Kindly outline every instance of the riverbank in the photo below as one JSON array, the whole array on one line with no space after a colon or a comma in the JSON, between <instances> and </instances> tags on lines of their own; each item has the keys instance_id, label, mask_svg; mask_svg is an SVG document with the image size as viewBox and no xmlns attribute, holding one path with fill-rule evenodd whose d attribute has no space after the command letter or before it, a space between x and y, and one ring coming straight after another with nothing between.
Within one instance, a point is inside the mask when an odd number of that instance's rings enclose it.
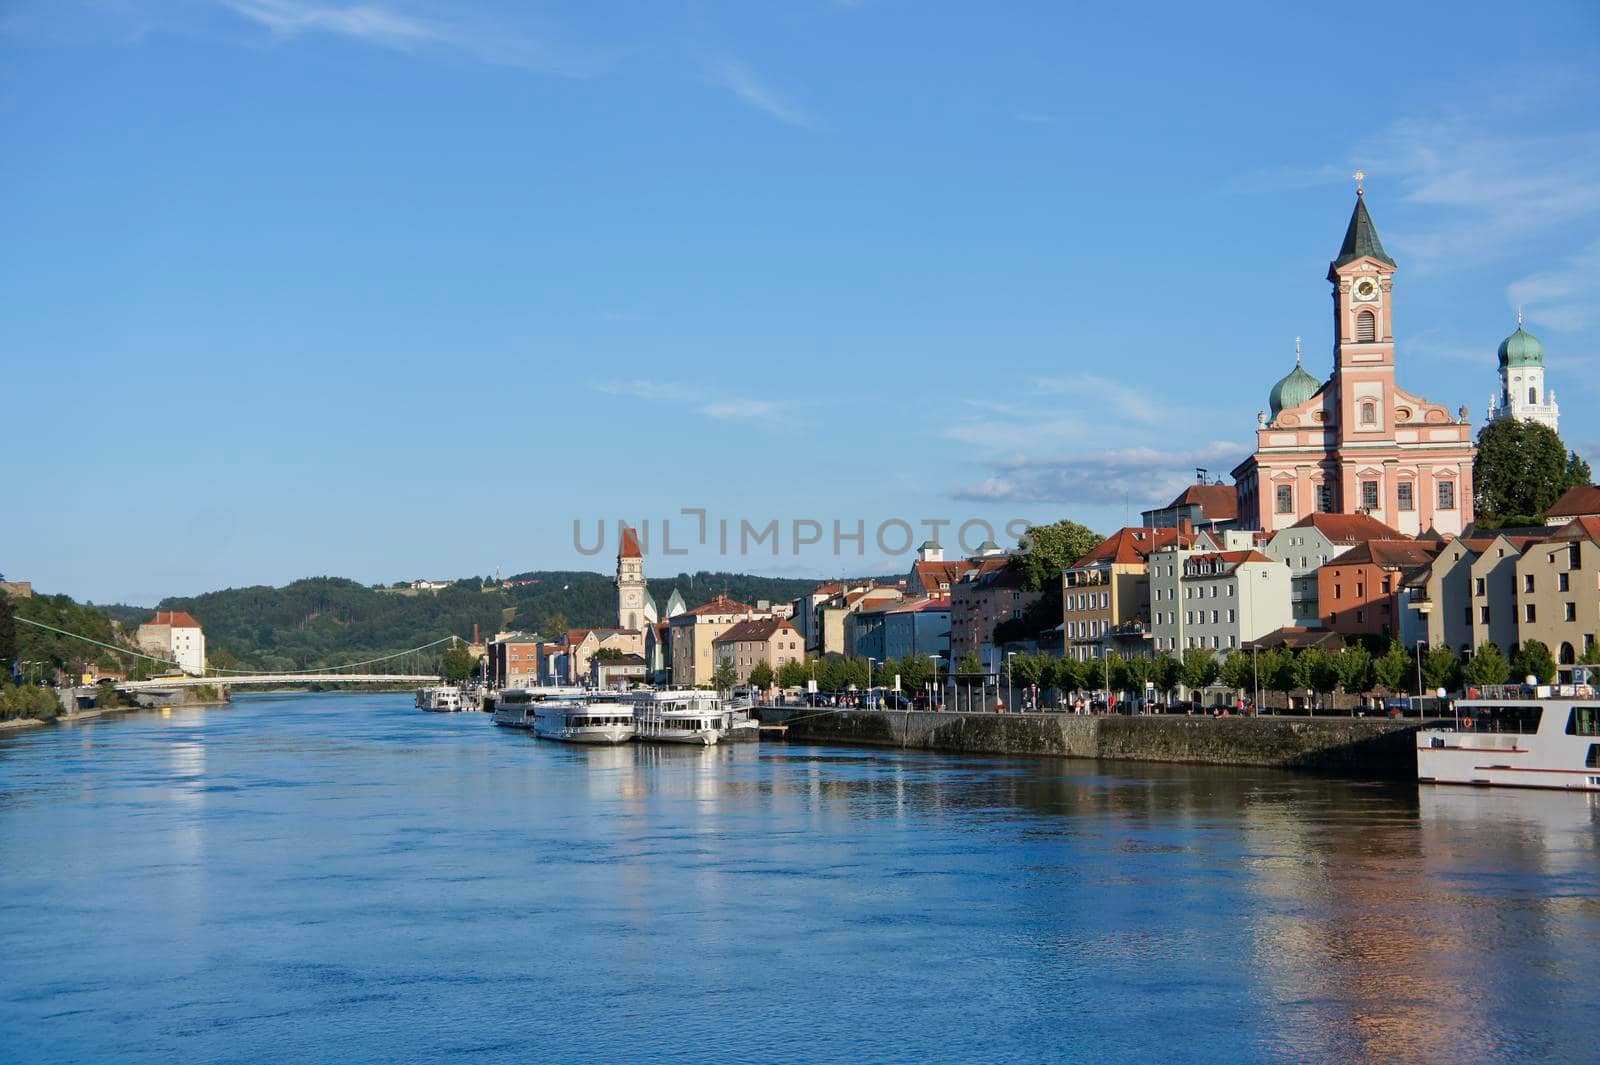
<instances>
[{"instance_id":1,"label":"riverbank","mask_svg":"<svg viewBox=\"0 0 1600 1065\"><path fill-rule=\"evenodd\" d=\"M900 747L955 753L1046 756L1225 766L1241 766L1309 770L1358 777L1416 779L1414 733L1422 726L1420 722L1361 718L1133 716L1082 716L1066 714L919 713L763 708L756 713L763 723L787 724L789 741Z\"/></svg>"}]
</instances>

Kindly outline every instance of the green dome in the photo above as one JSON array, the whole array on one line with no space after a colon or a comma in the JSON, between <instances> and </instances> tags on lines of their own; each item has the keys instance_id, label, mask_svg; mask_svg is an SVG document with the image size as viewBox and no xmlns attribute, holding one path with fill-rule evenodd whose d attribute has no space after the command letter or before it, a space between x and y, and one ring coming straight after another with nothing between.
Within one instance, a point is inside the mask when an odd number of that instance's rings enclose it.
<instances>
[{"instance_id":1,"label":"green dome","mask_svg":"<svg viewBox=\"0 0 1600 1065\"><path fill-rule=\"evenodd\" d=\"M1270 411L1269 420L1275 419L1282 410L1299 406L1314 396L1322 388L1322 383L1307 372L1298 360L1294 370L1275 384L1270 392Z\"/></svg>"},{"instance_id":2,"label":"green dome","mask_svg":"<svg viewBox=\"0 0 1600 1065\"><path fill-rule=\"evenodd\" d=\"M1525 331L1519 323L1517 330L1500 344L1498 351L1499 365L1504 367L1544 366L1544 350L1541 342L1533 335Z\"/></svg>"}]
</instances>

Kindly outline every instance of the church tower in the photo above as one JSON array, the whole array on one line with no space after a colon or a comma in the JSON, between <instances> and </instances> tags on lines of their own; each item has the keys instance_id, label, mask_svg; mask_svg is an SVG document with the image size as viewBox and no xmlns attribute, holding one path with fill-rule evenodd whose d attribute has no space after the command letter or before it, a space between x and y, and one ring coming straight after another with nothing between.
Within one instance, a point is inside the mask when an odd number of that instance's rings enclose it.
<instances>
[{"instance_id":1,"label":"church tower","mask_svg":"<svg viewBox=\"0 0 1600 1065\"><path fill-rule=\"evenodd\" d=\"M647 605L648 594L643 569L642 553L637 533L632 527L624 525L617 560L616 584L618 601L618 628L630 630L639 630L653 619Z\"/></svg>"},{"instance_id":2,"label":"church tower","mask_svg":"<svg viewBox=\"0 0 1600 1065\"><path fill-rule=\"evenodd\" d=\"M1558 432L1559 409L1553 389L1546 389L1544 374L1544 351L1541 341L1523 328L1522 315L1519 310L1517 330L1501 343L1498 351L1500 386L1499 394L1491 399L1489 417L1491 421L1507 418L1543 424Z\"/></svg>"}]
</instances>

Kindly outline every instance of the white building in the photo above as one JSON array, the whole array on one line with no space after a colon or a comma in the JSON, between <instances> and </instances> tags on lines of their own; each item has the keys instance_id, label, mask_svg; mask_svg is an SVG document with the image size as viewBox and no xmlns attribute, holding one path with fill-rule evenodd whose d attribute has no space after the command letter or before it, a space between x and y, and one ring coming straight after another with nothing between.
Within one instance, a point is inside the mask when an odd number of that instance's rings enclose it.
<instances>
[{"instance_id":1,"label":"white building","mask_svg":"<svg viewBox=\"0 0 1600 1065\"><path fill-rule=\"evenodd\" d=\"M1544 350L1540 341L1522 328L1522 315L1518 313L1518 329L1501 343L1498 350L1500 389L1499 394L1490 398L1489 421L1510 418L1527 422L1538 422L1558 432L1559 409L1554 391L1545 386Z\"/></svg>"},{"instance_id":2,"label":"white building","mask_svg":"<svg viewBox=\"0 0 1600 1065\"><path fill-rule=\"evenodd\" d=\"M1314 513L1273 534L1263 549L1268 557L1286 564L1291 571L1291 607L1294 625L1304 627L1321 627L1321 620L1318 572L1322 565L1355 545L1375 540L1405 539L1404 535L1365 514Z\"/></svg>"},{"instance_id":3,"label":"white building","mask_svg":"<svg viewBox=\"0 0 1600 1065\"><path fill-rule=\"evenodd\" d=\"M191 675L204 675L206 656L204 632L197 620L184 611L159 611L152 620L139 626L136 637L139 647L146 653L176 662L183 671Z\"/></svg>"},{"instance_id":4,"label":"white building","mask_svg":"<svg viewBox=\"0 0 1600 1065\"><path fill-rule=\"evenodd\" d=\"M1227 550L1197 550L1172 547L1151 554L1149 563L1153 651L1180 655L1187 650L1205 648L1222 654L1292 623L1289 568L1252 547L1240 548L1229 543Z\"/></svg>"}]
</instances>

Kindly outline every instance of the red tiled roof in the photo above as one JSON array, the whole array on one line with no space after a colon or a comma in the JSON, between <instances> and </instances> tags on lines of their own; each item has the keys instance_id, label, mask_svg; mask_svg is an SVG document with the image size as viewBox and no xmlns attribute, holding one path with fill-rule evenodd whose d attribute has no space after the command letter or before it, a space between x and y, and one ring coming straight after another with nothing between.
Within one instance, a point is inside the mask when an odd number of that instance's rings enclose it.
<instances>
[{"instance_id":1,"label":"red tiled roof","mask_svg":"<svg viewBox=\"0 0 1600 1065\"><path fill-rule=\"evenodd\" d=\"M734 613L752 613L755 608L750 605L736 601L719 594L716 598L700 606L687 610L682 614L676 615L673 620L683 617L691 617L711 614Z\"/></svg>"},{"instance_id":2,"label":"red tiled roof","mask_svg":"<svg viewBox=\"0 0 1600 1065\"><path fill-rule=\"evenodd\" d=\"M641 558L642 554L636 532L631 526L624 526L620 545L618 558Z\"/></svg>"},{"instance_id":3,"label":"red tiled roof","mask_svg":"<svg viewBox=\"0 0 1600 1065\"><path fill-rule=\"evenodd\" d=\"M1433 541L1393 540L1371 540L1356 545L1331 559L1329 565L1337 566L1359 564L1370 564L1385 568L1408 568L1425 564L1433 559L1441 545Z\"/></svg>"},{"instance_id":4,"label":"red tiled roof","mask_svg":"<svg viewBox=\"0 0 1600 1065\"><path fill-rule=\"evenodd\" d=\"M947 586L956 583L966 563L959 561L935 562L931 561L920 561L913 564L913 570L925 591L936 591L943 585Z\"/></svg>"},{"instance_id":5,"label":"red tiled roof","mask_svg":"<svg viewBox=\"0 0 1600 1065\"><path fill-rule=\"evenodd\" d=\"M153 619L146 624L159 625L165 625L176 628L201 628L200 623L188 613L183 611L158 611Z\"/></svg>"},{"instance_id":6,"label":"red tiled roof","mask_svg":"<svg viewBox=\"0 0 1600 1065\"><path fill-rule=\"evenodd\" d=\"M1350 544L1371 540L1386 540L1395 541L1407 539L1402 533L1387 526L1366 514L1349 514L1316 512L1293 524L1292 528L1315 528L1332 542Z\"/></svg>"},{"instance_id":7,"label":"red tiled roof","mask_svg":"<svg viewBox=\"0 0 1600 1065\"><path fill-rule=\"evenodd\" d=\"M798 637L798 632L783 618L769 618L742 621L734 625L714 640L714 644L734 642L767 642L774 634L783 633Z\"/></svg>"},{"instance_id":8,"label":"red tiled roof","mask_svg":"<svg viewBox=\"0 0 1600 1065\"><path fill-rule=\"evenodd\" d=\"M1231 521L1238 517L1237 490L1234 486L1205 484L1192 484L1162 510L1171 510L1182 506L1199 505L1204 520L1220 522Z\"/></svg>"},{"instance_id":9,"label":"red tiled roof","mask_svg":"<svg viewBox=\"0 0 1600 1065\"><path fill-rule=\"evenodd\" d=\"M1581 485L1567 489L1559 499L1546 512L1548 518L1564 518L1600 515L1600 486L1590 485Z\"/></svg>"},{"instance_id":10,"label":"red tiled roof","mask_svg":"<svg viewBox=\"0 0 1600 1065\"><path fill-rule=\"evenodd\" d=\"M1126 527L1113 534L1087 553L1067 569L1074 569L1100 563L1135 564L1146 561L1150 552L1174 546L1187 547L1192 543L1193 536L1176 529L1153 529Z\"/></svg>"},{"instance_id":11,"label":"red tiled roof","mask_svg":"<svg viewBox=\"0 0 1600 1065\"><path fill-rule=\"evenodd\" d=\"M1577 540L1586 538L1600 543L1600 517L1589 515L1582 515L1574 518L1569 522L1557 528L1552 535L1542 542Z\"/></svg>"}]
</instances>

